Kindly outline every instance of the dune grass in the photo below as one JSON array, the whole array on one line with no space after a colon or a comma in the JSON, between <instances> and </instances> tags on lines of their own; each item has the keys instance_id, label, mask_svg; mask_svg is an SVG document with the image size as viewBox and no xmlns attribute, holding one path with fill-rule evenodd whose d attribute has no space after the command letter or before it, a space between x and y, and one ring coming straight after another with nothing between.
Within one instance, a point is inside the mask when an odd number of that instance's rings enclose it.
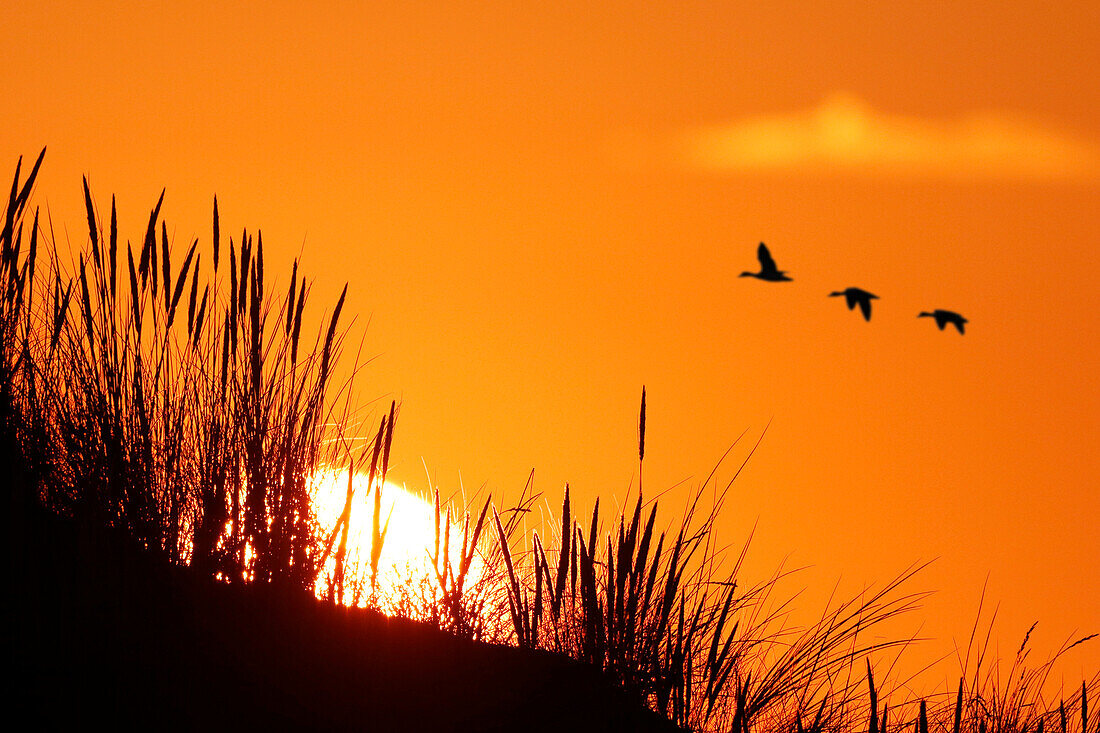
<instances>
[{"instance_id":1,"label":"dune grass","mask_svg":"<svg viewBox=\"0 0 1100 733\"><path fill-rule=\"evenodd\" d=\"M249 580L312 588L323 549L310 506L309 482L314 466L339 457L331 367L341 348L340 317L343 293L311 348L301 348L303 315L310 287L294 265L285 297L275 298L266 291L262 235L245 232L223 245L216 199L213 206L212 269L206 272L196 240L188 243L176 268L166 225L160 217L163 192L153 208L139 246L121 242L113 197L106 225L84 180L89 248L67 270L49 232L50 252L45 273L35 273L41 224L36 210L26 253L20 260L27 196L37 165L17 195L10 196L4 240L5 283L4 346L5 404L40 501L56 512L123 529L147 551L229 582Z\"/></svg>"},{"instance_id":2,"label":"dune grass","mask_svg":"<svg viewBox=\"0 0 1100 733\"><path fill-rule=\"evenodd\" d=\"M1044 697L1055 661L1086 638L1068 642L1038 666L1029 665L1028 638L1007 664L989 656L990 643L970 641L955 692L916 699L893 681L886 658L909 647L910 640L877 641L868 631L918 607L923 595L905 590L916 565L880 587L828 604L816 622L796 629L786 625L792 601L778 589L785 570L753 583L740 577L749 542L731 551L714 528L737 474L722 486L712 471L675 519L667 520L658 499L642 494L647 400L642 389L638 437L639 483L617 514L577 513L567 485L550 532L527 528L524 518L541 499L530 479L510 508L496 507L491 496L442 498L434 491L433 575L399 590L379 588L379 563L389 526L379 511L398 411L394 402L369 439L357 441L343 431L352 407L350 383L333 383L346 332L340 327L346 287L310 341L302 332L310 286L294 261L284 293L268 286L261 233L224 238L215 198L209 247L170 241L158 197L137 245L121 239L114 201L104 217L85 179L83 186L88 241L73 263L62 259L49 217L28 206L45 149L24 177L18 163L0 230L0 433L6 463L19 468L8 499L38 502L59 515L120 530L149 553L224 583L263 583L316 593L336 604L380 606L382 593L400 593L398 613L430 623L461 637L566 655L596 668L634 699L684 729L733 731L935 731L1007 733L1052 730L1098 733L1100 673L1056 701ZM311 504L311 482L319 468L345 466L350 476L343 511L332 527L319 525ZM354 502L353 474L365 467L374 510L369 558L350 558L348 534Z\"/></svg>"}]
</instances>

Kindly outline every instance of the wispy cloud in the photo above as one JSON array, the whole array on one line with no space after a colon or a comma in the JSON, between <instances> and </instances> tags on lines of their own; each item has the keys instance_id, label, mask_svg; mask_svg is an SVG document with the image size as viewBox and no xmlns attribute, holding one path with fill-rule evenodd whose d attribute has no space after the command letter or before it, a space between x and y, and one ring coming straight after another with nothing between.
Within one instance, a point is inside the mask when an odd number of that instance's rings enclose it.
<instances>
[{"instance_id":1,"label":"wispy cloud","mask_svg":"<svg viewBox=\"0 0 1100 733\"><path fill-rule=\"evenodd\" d=\"M854 96L838 93L814 108L796 113L747 117L728 124L702 127L687 131L678 142L678 156L690 166L720 172L836 172L893 177L931 177L935 178L1083 180L1100 178L1100 143L1053 130L1027 120L1003 114L979 114L953 119L929 119L887 114L874 109Z\"/></svg>"}]
</instances>

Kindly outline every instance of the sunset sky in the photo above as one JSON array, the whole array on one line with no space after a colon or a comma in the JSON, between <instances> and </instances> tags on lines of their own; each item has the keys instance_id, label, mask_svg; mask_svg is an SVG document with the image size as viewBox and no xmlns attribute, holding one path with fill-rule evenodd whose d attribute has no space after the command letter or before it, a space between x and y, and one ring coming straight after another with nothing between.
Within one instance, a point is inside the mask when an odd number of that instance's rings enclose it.
<instances>
[{"instance_id":1,"label":"sunset sky","mask_svg":"<svg viewBox=\"0 0 1100 733\"><path fill-rule=\"evenodd\" d=\"M663 501L673 513L742 430L749 433L717 475L727 481L770 420L767 436L735 484L720 528L736 544L758 522L750 569L764 574L789 555L789 565L813 565L793 586L827 590L839 576L849 589L887 580L914 561L940 558L910 587L937 591L915 622L934 640L912 654L925 662L966 641L986 574L1003 655L1011 656L1033 621L1038 655L1072 635L1100 631L1100 317L1100 4L1093 2L702 3L698 2L412 3L8 2L0 8L0 164L49 148L35 197L77 247L85 241L80 176L86 174L102 208L117 193L122 234L136 240L163 186L169 232L209 247L211 197L218 194L224 233L261 227L268 264L281 288L300 252L318 310L348 284L354 348L366 327L359 391L378 415L394 396L401 402L390 480L423 490L430 479L445 491L487 485L494 495L518 493L530 470L555 504L566 481L582 504L621 497L637 477L637 406L644 383L649 405L644 484L652 492L679 484ZM762 240L795 280L787 284L742 278ZM870 324L827 294L851 285L880 295ZM1100 667L1100 643L1069 655L1062 666L1071 687ZM965 337L915 316L938 307L958 311L970 320Z\"/></svg>"}]
</instances>

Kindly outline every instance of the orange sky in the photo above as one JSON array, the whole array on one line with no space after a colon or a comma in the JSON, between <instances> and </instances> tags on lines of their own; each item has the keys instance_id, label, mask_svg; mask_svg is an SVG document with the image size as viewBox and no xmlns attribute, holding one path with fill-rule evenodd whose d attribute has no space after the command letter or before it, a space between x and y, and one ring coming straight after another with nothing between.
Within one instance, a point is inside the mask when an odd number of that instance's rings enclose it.
<instances>
[{"instance_id":1,"label":"orange sky","mask_svg":"<svg viewBox=\"0 0 1100 733\"><path fill-rule=\"evenodd\" d=\"M914 655L930 660L967 632L986 573L1006 656L1035 619L1039 653L1075 632L1100 631L1098 445L1100 150L1100 7L1094 3L830 3L644 3L461 4L463 11L405 3L269 3L227 10L224 3L65 3L8 1L0 9L0 162L50 146L37 196L78 242L84 236L79 175L86 172L102 204L117 192L124 231L136 238L161 187L168 186L165 213L180 239L196 234L208 246L210 196L218 193L225 231L261 226L271 269L286 268L302 247L319 302L333 302L345 280L372 362L359 384L365 397L403 401L391 479L424 487L424 461L438 485L516 492L534 467L538 486L556 497L567 480L583 502L622 494L635 474L636 408L642 383L650 395L645 485L655 489L704 475L741 430L770 432L736 485L723 528L736 543L759 518L753 569L770 569L785 556L816 567L800 581L817 588L885 580L916 559L941 558L912 587L938 590L924 611L924 634L939 638ZM784 285L739 278L762 239L795 281ZM852 284L881 295L870 325L825 295ZM965 338L914 316L929 308L956 309L971 320ZM1070 684L1100 667L1100 644L1070 655L1063 666Z\"/></svg>"}]
</instances>

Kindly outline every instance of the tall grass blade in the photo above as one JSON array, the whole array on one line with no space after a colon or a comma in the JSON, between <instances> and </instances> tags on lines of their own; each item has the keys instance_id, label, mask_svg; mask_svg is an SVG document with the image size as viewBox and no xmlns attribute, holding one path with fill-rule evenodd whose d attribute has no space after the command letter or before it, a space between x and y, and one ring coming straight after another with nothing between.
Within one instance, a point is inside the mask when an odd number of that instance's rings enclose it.
<instances>
[{"instance_id":1,"label":"tall grass blade","mask_svg":"<svg viewBox=\"0 0 1100 733\"><path fill-rule=\"evenodd\" d=\"M93 250L93 258L98 265L100 259L98 229L93 205L88 182L86 177L82 177L84 198L86 210L88 228Z\"/></svg>"}]
</instances>

